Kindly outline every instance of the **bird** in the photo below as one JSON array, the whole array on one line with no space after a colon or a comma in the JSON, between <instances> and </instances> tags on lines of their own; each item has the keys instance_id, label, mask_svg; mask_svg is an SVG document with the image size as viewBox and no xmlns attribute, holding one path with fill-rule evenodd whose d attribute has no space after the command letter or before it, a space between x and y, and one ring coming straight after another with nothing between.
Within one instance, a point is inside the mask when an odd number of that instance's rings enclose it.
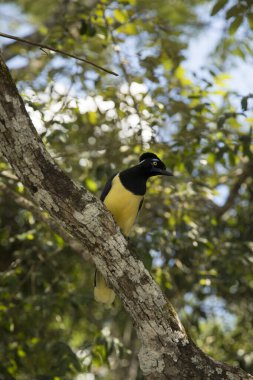
<instances>
[{"instance_id":1,"label":"bird","mask_svg":"<svg viewBox=\"0 0 253 380\"><path fill-rule=\"evenodd\" d=\"M124 236L128 238L132 227L141 209L146 191L146 186L147 180L151 177L160 175L167 176L173 176L172 172L166 169L165 165L156 154L149 152L145 152L139 158L139 162L138 164L120 172L113 174L106 184L102 192L100 199L111 213L115 221L119 226ZM94 284L94 297L97 302L105 304L109 306L114 302L115 294L101 274L98 270L96 270Z\"/></svg>"}]
</instances>

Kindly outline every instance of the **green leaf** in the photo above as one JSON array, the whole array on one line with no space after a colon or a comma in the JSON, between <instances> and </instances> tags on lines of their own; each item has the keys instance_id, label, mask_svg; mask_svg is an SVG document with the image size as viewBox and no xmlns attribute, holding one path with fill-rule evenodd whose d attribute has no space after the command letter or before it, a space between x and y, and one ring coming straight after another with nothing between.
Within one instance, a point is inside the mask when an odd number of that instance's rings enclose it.
<instances>
[{"instance_id":1,"label":"green leaf","mask_svg":"<svg viewBox=\"0 0 253 380\"><path fill-rule=\"evenodd\" d=\"M117 32L119 33L123 33L127 35L133 35L137 34L137 29L135 24L133 23L126 23L128 24L121 25L121 26L117 28Z\"/></svg>"},{"instance_id":2,"label":"green leaf","mask_svg":"<svg viewBox=\"0 0 253 380\"><path fill-rule=\"evenodd\" d=\"M86 185L88 189L92 192L96 192L97 190L97 185L95 181L91 178L87 178L85 182Z\"/></svg>"},{"instance_id":3,"label":"green leaf","mask_svg":"<svg viewBox=\"0 0 253 380\"><path fill-rule=\"evenodd\" d=\"M239 45L234 51L233 53L237 56L243 59L245 59L245 53Z\"/></svg>"},{"instance_id":4,"label":"green leaf","mask_svg":"<svg viewBox=\"0 0 253 380\"><path fill-rule=\"evenodd\" d=\"M234 20L231 24L229 28L229 32L231 35L235 34L235 33L242 23L243 21L243 16L239 16L234 19Z\"/></svg>"},{"instance_id":5,"label":"green leaf","mask_svg":"<svg viewBox=\"0 0 253 380\"><path fill-rule=\"evenodd\" d=\"M114 16L116 20L120 23L123 23L127 21L128 19L127 13L124 11L117 9L114 12Z\"/></svg>"},{"instance_id":6,"label":"green leaf","mask_svg":"<svg viewBox=\"0 0 253 380\"><path fill-rule=\"evenodd\" d=\"M253 29L253 13L251 13L247 15L247 17L248 23L251 29Z\"/></svg>"},{"instance_id":7,"label":"green leaf","mask_svg":"<svg viewBox=\"0 0 253 380\"><path fill-rule=\"evenodd\" d=\"M224 8L227 3L227 0L218 0L213 7L211 12L211 16L213 16L217 14L222 8Z\"/></svg>"},{"instance_id":8,"label":"green leaf","mask_svg":"<svg viewBox=\"0 0 253 380\"><path fill-rule=\"evenodd\" d=\"M240 5L237 4L235 5L229 9L226 13L226 19L228 19L236 16L242 13L243 9Z\"/></svg>"},{"instance_id":9,"label":"green leaf","mask_svg":"<svg viewBox=\"0 0 253 380\"><path fill-rule=\"evenodd\" d=\"M253 98L253 94L249 94L249 95L243 97L241 101L241 106L243 111L247 111L248 107L248 99Z\"/></svg>"},{"instance_id":10,"label":"green leaf","mask_svg":"<svg viewBox=\"0 0 253 380\"><path fill-rule=\"evenodd\" d=\"M246 96L244 96L241 101L242 110L245 111L247 111L248 107L248 97Z\"/></svg>"}]
</instances>

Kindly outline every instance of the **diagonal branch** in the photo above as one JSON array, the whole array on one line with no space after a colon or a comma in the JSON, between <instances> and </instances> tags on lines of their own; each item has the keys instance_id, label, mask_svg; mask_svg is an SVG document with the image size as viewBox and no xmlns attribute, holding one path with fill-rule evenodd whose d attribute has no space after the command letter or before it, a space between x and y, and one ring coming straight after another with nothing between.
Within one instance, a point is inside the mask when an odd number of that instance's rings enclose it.
<instances>
[{"instance_id":1,"label":"diagonal branch","mask_svg":"<svg viewBox=\"0 0 253 380\"><path fill-rule=\"evenodd\" d=\"M84 62L97 68L98 69L118 77L118 74L103 67L87 59L82 58L59 49L54 48L48 45L31 41L15 36L0 32L0 36L17 41L21 42L21 43L30 45L38 47L42 49L49 50L60 54L69 57L73 58L80 61Z\"/></svg>"},{"instance_id":2,"label":"diagonal branch","mask_svg":"<svg viewBox=\"0 0 253 380\"><path fill-rule=\"evenodd\" d=\"M45 148L42 141L31 122L8 70L0 56L0 149L13 168L14 171L29 191L34 201L50 214L52 218L60 224L62 228L76 238L92 255L92 259L101 273L108 279L134 323L141 345L139 356L140 366L147 380L183 380L196 379L215 380L219 379L228 380L240 380L253 379L253 377L239 368L232 367L215 361L203 353L191 340L187 335L175 311L143 265L143 263L132 256L126 241L115 224L110 213L105 208L102 203L85 189L75 184L55 163Z\"/></svg>"},{"instance_id":3,"label":"diagonal branch","mask_svg":"<svg viewBox=\"0 0 253 380\"><path fill-rule=\"evenodd\" d=\"M252 176L253 170L253 164L250 162L243 167L242 171L238 176L232 187L228 196L223 206L217 208L216 214L219 219L223 214L224 214L232 207L241 187L250 176Z\"/></svg>"}]
</instances>

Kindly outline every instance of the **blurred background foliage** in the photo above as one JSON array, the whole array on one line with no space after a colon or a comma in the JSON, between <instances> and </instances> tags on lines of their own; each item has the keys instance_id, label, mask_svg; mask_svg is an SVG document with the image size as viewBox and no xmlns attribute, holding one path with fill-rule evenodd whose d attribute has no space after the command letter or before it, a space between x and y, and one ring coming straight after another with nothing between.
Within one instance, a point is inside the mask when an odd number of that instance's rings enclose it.
<instances>
[{"instance_id":1,"label":"blurred background foliage","mask_svg":"<svg viewBox=\"0 0 253 380\"><path fill-rule=\"evenodd\" d=\"M174 173L174 179L151 179L143 210L130 238L134 248L176 309L189 334L204 351L215 358L253 372L253 259L252 222L253 218L252 155L252 71L253 11L251 1L159 0L153 2L130 0L49 0L38 1L26 0L0 2L0 31L46 44L89 59L118 73L115 77L69 58L1 38L2 51L16 81L30 115L47 148L60 166L74 179L98 196L111 173L136 163L142 151L155 151ZM131 322L118 299L112 309L106 309L93 301L93 264L85 260L58 235L33 210L29 196L2 157L0 163L0 380L46 380L143 379L137 362L138 342Z\"/></svg>"}]
</instances>

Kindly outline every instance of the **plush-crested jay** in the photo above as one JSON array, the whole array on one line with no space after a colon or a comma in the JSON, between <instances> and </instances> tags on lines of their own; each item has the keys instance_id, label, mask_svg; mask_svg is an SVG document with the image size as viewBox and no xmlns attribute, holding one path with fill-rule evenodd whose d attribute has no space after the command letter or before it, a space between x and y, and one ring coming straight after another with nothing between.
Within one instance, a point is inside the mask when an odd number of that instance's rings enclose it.
<instances>
[{"instance_id":1,"label":"plush-crested jay","mask_svg":"<svg viewBox=\"0 0 253 380\"><path fill-rule=\"evenodd\" d=\"M105 186L101 196L101 199L107 208L112 214L114 219L121 229L122 233L128 238L131 229L141 208L146 190L146 182L151 177L159 175L172 176L173 174L167 170L165 164L153 153L148 152L141 155L138 164L123 171L115 174L109 179ZM108 285L100 273L96 270L95 281L94 296L96 301L111 305L115 298L115 293Z\"/></svg>"}]
</instances>

